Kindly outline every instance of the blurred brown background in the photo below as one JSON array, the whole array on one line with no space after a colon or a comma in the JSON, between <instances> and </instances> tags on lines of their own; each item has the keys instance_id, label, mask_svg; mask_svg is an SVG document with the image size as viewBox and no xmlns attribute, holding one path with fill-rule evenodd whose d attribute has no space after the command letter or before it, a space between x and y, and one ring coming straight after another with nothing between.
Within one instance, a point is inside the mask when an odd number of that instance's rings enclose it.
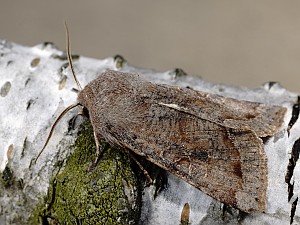
<instances>
[{"instance_id":1,"label":"blurred brown background","mask_svg":"<svg viewBox=\"0 0 300 225\"><path fill-rule=\"evenodd\" d=\"M201 75L204 79L216 82L254 87L259 85L266 81L278 81L289 90L300 92L300 1L258 0L247 1L235 0L184 1L180 0L152 1L132 0L128 1L120 0L100 0L80 1L76 0L46 1L30 0L22 1L0 0L0 37L25 45L35 45L45 41L54 42L60 49L65 49L65 34L63 22L67 21L71 32L72 52L90 57L103 58L117 54L123 55L130 63L140 67L157 69L162 71L180 67L190 74Z\"/></svg>"}]
</instances>

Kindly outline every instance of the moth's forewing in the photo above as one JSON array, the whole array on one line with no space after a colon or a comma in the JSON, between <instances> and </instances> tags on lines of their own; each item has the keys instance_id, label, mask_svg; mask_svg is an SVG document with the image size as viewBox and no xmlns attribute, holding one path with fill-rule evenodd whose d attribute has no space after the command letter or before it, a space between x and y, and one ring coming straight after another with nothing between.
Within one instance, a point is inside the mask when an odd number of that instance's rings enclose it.
<instances>
[{"instance_id":1,"label":"moth's forewing","mask_svg":"<svg viewBox=\"0 0 300 225\"><path fill-rule=\"evenodd\" d=\"M231 128L253 131L258 137L264 137L273 135L281 128L286 110L286 108L279 106L271 106L256 102L243 101L235 99L202 92L190 89L164 85L155 85L159 91L156 91L161 98L157 98L156 101L167 107L176 109L209 121Z\"/></svg>"},{"instance_id":2,"label":"moth's forewing","mask_svg":"<svg viewBox=\"0 0 300 225\"><path fill-rule=\"evenodd\" d=\"M143 81L136 75L112 71L107 71L94 81L89 84L87 88L91 90L95 100L90 102L82 97L82 105L87 105L96 135L103 137L111 144L127 148L142 156L173 174L188 182L217 200L247 212L261 212L265 210L266 204L267 178L267 162L261 137L273 134L280 128L285 111L282 107L265 106L261 104L235 100L212 95L187 89L163 85L159 85Z\"/></svg>"},{"instance_id":3,"label":"moth's forewing","mask_svg":"<svg viewBox=\"0 0 300 225\"><path fill-rule=\"evenodd\" d=\"M151 109L151 114L152 120L143 121L139 121L138 125L131 124L127 124L127 130L121 135L114 134L114 138L123 143L125 147L129 148L138 154L143 154L151 161L191 184L216 199L227 204L240 209L246 212L256 211L260 212L265 209L267 184L267 163L262 142L252 131L241 131L234 129L225 127L180 111L172 109L163 110L156 106ZM122 130L121 126L117 130Z\"/></svg>"}]
</instances>

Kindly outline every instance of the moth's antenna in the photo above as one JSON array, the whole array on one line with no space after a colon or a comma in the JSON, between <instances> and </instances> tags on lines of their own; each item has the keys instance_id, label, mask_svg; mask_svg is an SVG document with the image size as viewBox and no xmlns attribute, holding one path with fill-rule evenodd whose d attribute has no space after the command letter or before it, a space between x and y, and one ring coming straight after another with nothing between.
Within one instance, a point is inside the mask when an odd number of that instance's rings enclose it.
<instances>
[{"instance_id":1,"label":"moth's antenna","mask_svg":"<svg viewBox=\"0 0 300 225\"><path fill-rule=\"evenodd\" d=\"M69 106L65 109L63 111L58 117L52 125L50 131L50 132L42 149L39 153L36 159L35 160L35 164L46 147L53 133L55 127L59 121L67 112L75 107L76 107L82 104L77 102ZM68 28L66 22L65 23L66 34L67 50L67 55L69 64L71 68L72 73L80 92L82 89L82 88L75 74L74 68L73 67L72 58L70 52L70 41Z\"/></svg>"},{"instance_id":2,"label":"moth's antenna","mask_svg":"<svg viewBox=\"0 0 300 225\"><path fill-rule=\"evenodd\" d=\"M55 127L59 121L67 112L75 107L76 107L81 104L77 102L78 103L73 104L69 106L65 109L63 111L58 117L52 125L50 131L50 132L44 145L42 149L35 160L35 164L37 160L40 156L46 147L53 133Z\"/></svg>"},{"instance_id":3,"label":"moth's antenna","mask_svg":"<svg viewBox=\"0 0 300 225\"><path fill-rule=\"evenodd\" d=\"M75 71L74 70L72 58L70 52L71 52L70 48L71 48L70 44L71 45L69 36L69 32L66 21L64 24L65 26L66 34L67 50L67 55L69 64L74 78L77 85L79 89L80 92L82 89L82 88L75 74Z\"/></svg>"}]
</instances>

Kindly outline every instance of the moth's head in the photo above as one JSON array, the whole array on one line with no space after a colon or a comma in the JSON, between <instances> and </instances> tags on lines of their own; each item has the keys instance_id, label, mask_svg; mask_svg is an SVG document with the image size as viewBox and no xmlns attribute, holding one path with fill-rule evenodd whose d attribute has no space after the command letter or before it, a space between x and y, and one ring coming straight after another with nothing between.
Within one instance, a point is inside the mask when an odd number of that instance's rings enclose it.
<instances>
[{"instance_id":1,"label":"moth's head","mask_svg":"<svg viewBox=\"0 0 300 225\"><path fill-rule=\"evenodd\" d=\"M84 89L81 90L78 95L77 102L85 108L87 109L91 109L92 105L95 101L96 97L90 85L89 84L85 86Z\"/></svg>"}]
</instances>

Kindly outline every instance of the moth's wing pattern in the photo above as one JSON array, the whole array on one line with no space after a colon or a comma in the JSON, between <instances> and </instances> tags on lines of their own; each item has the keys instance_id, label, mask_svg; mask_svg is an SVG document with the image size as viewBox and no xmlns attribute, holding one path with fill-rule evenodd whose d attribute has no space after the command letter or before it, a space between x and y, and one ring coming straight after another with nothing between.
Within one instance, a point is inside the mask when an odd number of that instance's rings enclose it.
<instances>
[{"instance_id":1,"label":"moth's wing pattern","mask_svg":"<svg viewBox=\"0 0 300 225\"><path fill-rule=\"evenodd\" d=\"M85 104L92 108L90 115L94 130L98 136L102 136L113 145L127 148L140 155L144 156L150 161L174 174L216 199L246 212L261 212L265 210L266 204L267 178L267 162L261 138L272 134L279 129L285 109L281 107L268 107L258 103L252 103L210 95L192 90L162 85L158 85L143 81L135 75L108 71L99 80L90 85L92 92L85 88L87 93L96 99Z\"/></svg>"},{"instance_id":2,"label":"moth's wing pattern","mask_svg":"<svg viewBox=\"0 0 300 225\"><path fill-rule=\"evenodd\" d=\"M258 137L264 137L273 135L280 129L284 119L284 116L287 110L286 108L279 106L271 106L256 102L243 101L231 98L229 98L213 94L210 94L190 89L159 85L161 90L167 94L167 98L161 100L161 104L199 117L231 128L253 131Z\"/></svg>"},{"instance_id":3,"label":"moth's wing pattern","mask_svg":"<svg viewBox=\"0 0 300 225\"><path fill-rule=\"evenodd\" d=\"M161 109L152 108L152 120L140 121L138 130L136 125L124 127L117 127L117 130L124 132L119 133L113 132L115 139L122 145L145 157L154 163L176 175L216 199L247 212L255 211L262 212L265 208L266 200L267 178L267 165L266 156L263 149L262 141L251 131L241 131L234 129L225 127L173 109L165 110L162 114Z\"/></svg>"},{"instance_id":4,"label":"moth's wing pattern","mask_svg":"<svg viewBox=\"0 0 300 225\"><path fill-rule=\"evenodd\" d=\"M122 120L114 121L115 116L108 116L106 122L105 129L106 139L116 145L131 149L137 154L145 156L148 160L169 171L218 200L246 212L261 212L265 210L266 204L267 178L267 163L262 141L253 131L231 128L190 113L160 104L163 100L167 100L171 105L173 95L169 95L164 88L154 97L152 92L147 93L138 91L124 102L116 108L123 108L122 113L126 115Z\"/></svg>"}]
</instances>

